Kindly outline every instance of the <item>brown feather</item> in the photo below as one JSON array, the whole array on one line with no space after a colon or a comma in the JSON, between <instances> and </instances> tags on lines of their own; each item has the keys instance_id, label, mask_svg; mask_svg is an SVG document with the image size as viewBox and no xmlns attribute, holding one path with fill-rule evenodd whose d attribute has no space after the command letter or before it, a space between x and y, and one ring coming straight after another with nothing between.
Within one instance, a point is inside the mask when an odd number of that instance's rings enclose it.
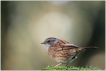
<instances>
[{"instance_id":1,"label":"brown feather","mask_svg":"<svg viewBox=\"0 0 106 71\"><path fill-rule=\"evenodd\" d=\"M96 49L97 47L80 47L70 43L64 40L60 40L58 39L58 41L56 43L53 43L53 42L49 42L50 43L50 47L48 48L48 53L49 55L52 59L56 60L57 62L60 62L60 63L69 63L70 61L72 61L77 58L76 57L81 52L84 51L85 49L92 49L93 48L93 49ZM50 40L51 38L46 39L46 41L44 42L44 45L45 43L48 43L47 41L48 41L48 39ZM52 40L57 38L52 38ZM72 59L70 60L70 58Z\"/></svg>"}]
</instances>

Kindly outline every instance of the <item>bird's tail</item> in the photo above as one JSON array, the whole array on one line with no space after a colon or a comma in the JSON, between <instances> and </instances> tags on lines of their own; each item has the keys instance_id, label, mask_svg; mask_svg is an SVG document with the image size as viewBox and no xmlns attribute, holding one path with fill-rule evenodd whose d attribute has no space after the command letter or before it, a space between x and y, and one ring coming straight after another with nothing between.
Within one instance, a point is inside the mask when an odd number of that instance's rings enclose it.
<instances>
[{"instance_id":1,"label":"bird's tail","mask_svg":"<svg viewBox=\"0 0 106 71\"><path fill-rule=\"evenodd\" d=\"M92 47L82 47L82 49L97 49L99 47L90 46Z\"/></svg>"}]
</instances>

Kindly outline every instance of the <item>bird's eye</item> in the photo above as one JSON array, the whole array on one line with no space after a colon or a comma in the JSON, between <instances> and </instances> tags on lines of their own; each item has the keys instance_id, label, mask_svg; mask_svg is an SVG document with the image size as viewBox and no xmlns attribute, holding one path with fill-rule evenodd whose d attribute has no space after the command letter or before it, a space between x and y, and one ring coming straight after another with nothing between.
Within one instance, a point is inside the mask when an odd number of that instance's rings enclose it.
<instances>
[{"instance_id":1,"label":"bird's eye","mask_svg":"<svg viewBox=\"0 0 106 71\"><path fill-rule=\"evenodd\" d=\"M50 42L49 40L48 42Z\"/></svg>"}]
</instances>

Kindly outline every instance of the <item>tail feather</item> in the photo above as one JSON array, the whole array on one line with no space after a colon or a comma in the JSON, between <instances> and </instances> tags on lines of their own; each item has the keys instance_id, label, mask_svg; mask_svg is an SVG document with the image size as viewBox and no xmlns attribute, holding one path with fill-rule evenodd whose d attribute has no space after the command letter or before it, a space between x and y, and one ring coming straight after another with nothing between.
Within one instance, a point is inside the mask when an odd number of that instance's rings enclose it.
<instances>
[{"instance_id":1,"label":"tail feather","mask_svg":"<svg viewBox=\"0 0 106 71\"><path fill-rule=\"evenodd\" d=\"M92 47L81 47L84 49L97 49L99 47L90 46Z\"/></svg>"}]
</instances>

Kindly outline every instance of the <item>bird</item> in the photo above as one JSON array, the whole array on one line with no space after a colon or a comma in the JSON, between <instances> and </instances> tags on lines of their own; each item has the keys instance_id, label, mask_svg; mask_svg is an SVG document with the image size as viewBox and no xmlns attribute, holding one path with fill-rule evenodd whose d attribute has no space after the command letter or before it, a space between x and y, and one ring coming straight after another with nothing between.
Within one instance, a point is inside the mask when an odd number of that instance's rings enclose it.
<instances>
[{"instance_id":1,"label":"bird","mask_svg":"<svg viewBox=\"0 0 106 71\"><path fill-rule=\"evenodd\" d=\"M45 40L43 40L45 41L40 44L44 44L46 46L48 54L50 57L50 58L59 63L60 64L58 64L53 67L57 67L62 64L67 64L65 66L67 67L69 64L70 63L76 59L79 53L87 49L96 49L99 47L90 46L92 47L81 47L71 43L67 42L69 41L62 40L54 37L50 37L48 38Z\"/></svg>"}]
</instances>

